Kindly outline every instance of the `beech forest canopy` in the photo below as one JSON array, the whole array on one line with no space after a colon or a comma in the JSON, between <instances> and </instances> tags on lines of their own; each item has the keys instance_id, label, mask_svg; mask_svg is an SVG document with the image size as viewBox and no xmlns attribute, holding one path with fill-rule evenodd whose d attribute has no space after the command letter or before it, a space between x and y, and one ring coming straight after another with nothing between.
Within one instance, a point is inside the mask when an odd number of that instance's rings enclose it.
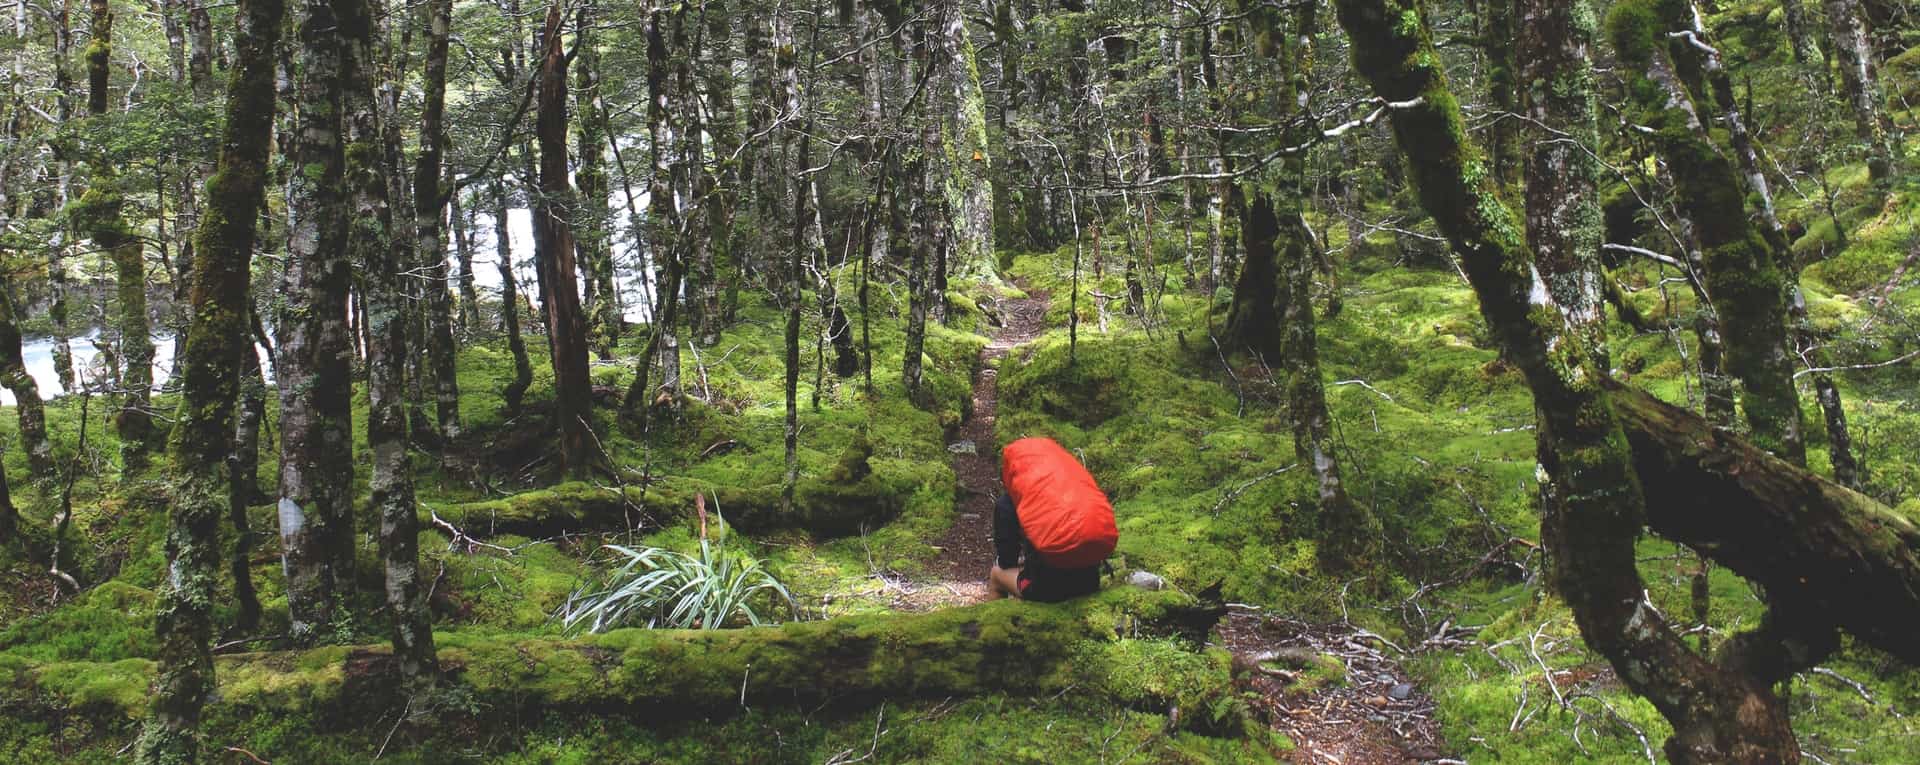
<instances>
[{"instance_id":1,"label":"beech forest canopy","mask_svg":"<svg viewBox=\"0 0 1920 765\"><path fill-rule=\"evenodd\" d=\"M1905 0L950 0L931 2L496 0L0 0L0 760L28 762L1352 762L1893 763L1920 757L1920 8ZM1056 465L1084 465L1108 502L1081 485L1061 496L1111 514L1097 593L1046 603L1047 548L1027 544L1020 574L1001 543L1035 535L1036 501L1002 485L1002 447L1037 436Z\"/></svg>"}]
</instances>

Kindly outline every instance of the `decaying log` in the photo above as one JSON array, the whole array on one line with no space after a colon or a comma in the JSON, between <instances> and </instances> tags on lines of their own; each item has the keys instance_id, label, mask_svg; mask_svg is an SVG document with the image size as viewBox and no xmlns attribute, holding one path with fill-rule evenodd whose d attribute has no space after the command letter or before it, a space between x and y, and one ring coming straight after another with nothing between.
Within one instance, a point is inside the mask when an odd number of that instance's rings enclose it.
<instances>
[{"instance_id":1,"label":"decaying log","mask_svg":"<svg viewBox=\"0 0 1920 765\"><path fill-rule=\"evenodd\" d=\"M1654 532L1699 550L1718 563L1766 588L1770 602L1793 604L1796 619L1821 619L1910 664L1920 665L1920 640L1914 639L1914 625L1920 624L1920 523L1872 499L1774 457L1729 432L1714 429L1701 417L1634 389L1616 385L1612 403L1627 433L1647 502L1647 521Z\"/></svg>"},{"instance_id":2,"label":"decaying log","mask_svg":"<svg viewBox=\"0 0 1920 765\"><path fill-rule=\"evenodd\" d=\"M1116 586L1094 596L1059 605L1001 601L922 614L878 614L768 627L710 631L625 629L575 639L440 633L440 655L446 683L471 693L482 716L504 720L563 712L626 713L653 720L725 716L747 707L796 705L809 710L831 700L838 708L887 700L994 694L1050 696L1068 689L1157 714L1181 707L1184 726L1217 733L1239 732L1245 710L1235 703L1228 654L1200 649L1198 642L1224 613L1224 608L1183 593ZM403 702L391 649L382 645L218 656L214 705L223 717L251 713L309 716L318 726L343 729L367 723ZM0 712L75 712L137 720L147 710L143 689L154 663L136 658L111 664L61 663L30 665L0 659ZM116 677L133 692L118 695L93 693L102 676ZM1176 640L1118 640L1122 638L1171 637Z\"/></svg>"}]
</instances>

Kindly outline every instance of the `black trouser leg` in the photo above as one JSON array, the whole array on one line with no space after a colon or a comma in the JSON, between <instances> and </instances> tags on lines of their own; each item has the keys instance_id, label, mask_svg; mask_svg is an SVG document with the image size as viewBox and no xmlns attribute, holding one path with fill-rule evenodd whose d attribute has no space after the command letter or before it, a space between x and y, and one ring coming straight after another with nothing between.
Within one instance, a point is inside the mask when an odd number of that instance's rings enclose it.
<instances>
[{"instance_id":1,"label":"black trouser leg","mask_svg":"<svg viewBox=\"0 0 1920 765\"><path fill-rule=\"evenodd\" d=\"M1008 495L1002 494L996 502L993 523L994 546L998 565L1002 568L1011 568L1020 565L1021 552L1025 544L1024 535L1020 527L1015 506Z\"/></svg>"}]
</instances>

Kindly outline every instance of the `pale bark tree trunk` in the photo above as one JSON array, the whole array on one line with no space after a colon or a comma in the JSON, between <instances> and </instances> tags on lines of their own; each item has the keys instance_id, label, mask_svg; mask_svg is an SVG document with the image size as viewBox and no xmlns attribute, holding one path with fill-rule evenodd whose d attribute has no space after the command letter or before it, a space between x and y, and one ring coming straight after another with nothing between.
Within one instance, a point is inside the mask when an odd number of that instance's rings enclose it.
<instances>
[{"instance_id":1,"label":"pale bark tree trunk","mask_svg":"<svg viewBox=\"0 0 1920 765\"><path fill-rule=\"evenodd\" d=\"M1894 136L1895 128L1882 106L1875 53L1868 35L1859 0L1824 0L1833 55L1841 74L1842 90L1854 115L1857 140L1867 145L1870 176L1875 181L1889 179L1901 157Z\"/></svg>"},{"instance_id":2,"label":"pale bark tree trunk","mask_svg":"<svg viewBox=\"0 0 1920 765\"><path fill-rule=\"evenodd\" d=\"M1525 196L1528 241L1541 276L1572 333L1579 337L1603 374L1611 368L1604 321L1603 274L1599 256L1604 234L1598 187L1599 164L1593 153L1600 150L1589 52L1596 32L1594 15L1584 0L1519 0L1518 80L1526 84L1522 97L1527 122Z\"/></svg>"},{"instance_id":3,"label":"pale bark tree trunk","mask_svg":"<svg viewBox=\"0 0 1920 765\"><path fill-rule=\"evenodd\" d=\"M540 146L539 171L540 195L533 212L544 308L555 380L555 417L560 437L560 463L565 473L584 475L594 464L590 379L588 373L586 333L576 282L575 244L568 213L575 200L570 183L567 150L567 55L562 36L562 7L557 3L549 7L542 37L543 53L537 103L536 133Z\"/></svg>"},{"instance_id":4,"label":"pale bark tree trunk","mask_svg":"<svg viewBox=\"0 0 1920 765\"><path fill-rule=\"evenodd\" d=\"M170 574L155 604L159 674L153 690L152 714L138 742L136 756L140 763L197 762L200 752L197 728L203 704L214 688L210 638L219 558L219 524L231 500L228 457L232 451L241 354L251 352L248 336L250 258L255 242L257 213L264 201L275 107L275 49L285 5L279 0L240 0L236 10L235 63L228 86L221 156L207 191L208 216L197 234L200 240L192 270L193 321L184 340L182 401L169 450L176 482L170 506L166 547Z\"/></svg>"},{"instance_id":5,"label":"pale bark tree trunk","mask_svg":"<svg viewBox=\"0 0 1920 765\"><path fill-rule=\"evenodd\" d=\"M298 35L297 127L293 139L294 169L289 178L289 241L280 312L273 323L276 335L275 381L279 391L281 448L278 515L292 635L296 641L311 641L331 628L338 588L351 583L353 558L351 401L353 348L348 325L351 266L347 250L347 199L344 194L344 148L340 115L343 103L338 22L331 0L304 0Z\"/></svg>"},{"instance_id":6,"label":"pale bark tree trunk","mask_svg":"<svg viewBox=\"0 0 1920 765\"><path fill-rule=\"evenodd\" d=\"M368 320L368 444L372 459L370 503L380 519L379 540L392 642L405 685L415 691L429 683L437 662L418 571L418 515L408 454L407 350L411 312L402 277L411 253L396 240L391 156L384 148L391 140L376 90L379 55L374 41L378 25L368 0L342 0L339 22L345 50L342 69L348 183L354 206L349 248L362 271ZM436 8L435 30L445 30L444 18ZM443 35L438 47L444 57Z\"/></svg>"}]
</instances>

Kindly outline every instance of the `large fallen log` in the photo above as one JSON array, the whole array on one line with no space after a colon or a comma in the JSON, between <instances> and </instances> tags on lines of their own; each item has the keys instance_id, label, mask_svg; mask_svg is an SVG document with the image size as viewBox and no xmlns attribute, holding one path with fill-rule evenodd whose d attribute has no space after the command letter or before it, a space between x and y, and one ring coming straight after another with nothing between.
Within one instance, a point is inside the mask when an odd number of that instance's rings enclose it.
<instances>
[{"instance_id":1,"label":"large fallen log","mask_svg":"<svg viewBox=\"0 0 1920 765\"><path fill-rule=\"evenodd\" d=\"M1246 713L1231 687L1231 658L1199 644L1225 609L1173 591L1152 592L1123 586L1061 605L1003 601L921 614L878 614L760 628L706 631L626 629L572 639L444 632L437 636L448 685L471 694L485 719L504 720L566 712L638 714L654 720L725 716L745 707L833 703L844 708L882 700L995 694L1050 695L1069 690L1161 714L1177 708L1180 725L1212 733L1239 733ZM253 713L303 715L330 729L364 724L404 703L388 646L334 646L303 651L236 654L216 658L218 689L210 711L228 717ZM33 665L0 654L0 711L38 716L79 712L134 720L145 714L153 663L139 658L113 663L70 662Z\"/></svg>"},{"instance_id":2,"label":"large fallen log","mask_svg":"<svg viewBox=\"0 0 1920 765\"><path fill-rule=\"evenodd\" d=\"M1645 493L1649 526L1659 535L1692 546L1719 564L1766 588L1771 603L1792 605L1794 620L1821 620L1911 664L1920 665L1920 640L1915 640L1915 625L1920 625L1920 524L1883 504L1774 457L1731 433L1713 428L1703 418L1629 387L1617 386L1610 397L1631 444L1635 466Z\"/></svg>"},{"instance_id":3,"label":"large fallen log","mask_svg":"<svg viewBox=\"0 0 1920 765\"><path fill-rule=\"evenodd\" d=\"M643 488L636 486L616 487L571 481L492 500L458 503L423 503L422 528L431 527L430 512L478 537L507 533L539 538L568 532L620 530L645 518L656 522L693 515L695 493L706 495L709 508L716 507L730 525L751 533L797 528L821 538L844 536L880 526L899 514L914 487L878 473L853 483L803 479L797 487L793 512L782 511L780 486L722 486L678 477Z\"/></svg>"}]
</instances>

